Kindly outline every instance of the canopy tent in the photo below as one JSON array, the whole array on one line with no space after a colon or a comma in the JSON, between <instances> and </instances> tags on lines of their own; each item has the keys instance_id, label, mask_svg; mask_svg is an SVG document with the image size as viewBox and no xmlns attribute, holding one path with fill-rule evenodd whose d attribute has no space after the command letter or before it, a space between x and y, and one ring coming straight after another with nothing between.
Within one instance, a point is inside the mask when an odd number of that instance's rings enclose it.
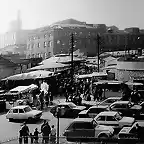
<instances>
[{"instance_id":1,"label":"canopy tent","mask_svg":"<svg viewBox=\"0 0 144 144\"><path fill-rule=\"evenodd\" d=\"M19 74L8 77L2 80L20 80L31 79L44 78L49 77L53 75L54 75L54 73L49 71L39 70L38 71L34 71L26 73Z\"/></svg>"},{"instance_id":2,"label":"canopy tent","mask_svg":"<svg viewBox=\"0 0 144 144\"><path fill-rule=\"evenodd\" d=\"M38 88L38 86L34 84L32 84L28 86L19 86L10 90L9 93L20 93L25 92L29 90L33 90L37 88Z\"/></svg>"},{"instance_id":3,"label":"canopy tent","mask_svg":"<svg viewBox=\"0 0 144 144\"><path fill-rule=\"evenodd\" d=\"M57 62L59 58L60 57L56 57L54 56L49 58L45 60L44 60L40 63L38 64L45 65L46 65L50 63L57 63Z\"/></svg>"},{"instance_id":4,"label":"canopy tent","mask_svg":"<svg viewBox=\"0 0 144 144\"><path fill-rule=\"evenodd\" d=\"M70 66L68 65L62 64L60 63L52 62L50 63L46 63L48 64L41 65L34 67L33 67L27 70L42 70L56 68L62 68Z\"/></svg>"},{"instance_id":5,"label":"canopy tent","mask_svg":"<svg viewBox=\"0 0 144 144\"><path fill-rule=\"evenodd\" d=\"M93 72L92 75L94 77L98 77L107 76L107 73L101 72Z\"/></svg>"},{"instance_id":6,"label":"canopy tent","mask_svg":"<svg viewBox=\"0 0 144 144\"><path fill-rule=\"evenodd\" d=\"M130 86L143 86L143 83L130 82L128 82L124 83Z\"/></svg>"}]
</instances>

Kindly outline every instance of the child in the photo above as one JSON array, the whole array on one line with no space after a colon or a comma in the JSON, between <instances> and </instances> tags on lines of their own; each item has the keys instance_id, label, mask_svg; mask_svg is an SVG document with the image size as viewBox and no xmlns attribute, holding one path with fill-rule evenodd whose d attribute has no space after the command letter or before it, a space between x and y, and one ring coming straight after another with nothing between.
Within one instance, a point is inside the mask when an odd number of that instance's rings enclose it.
<instances>
[{"instance_id":1,"label":"child","mask_svg":"<svg viewBox=\"0 0 144 144\"><path fill-rule=\"evenodd\" d=\"M22 143L23 132L22 129L20 129L19 134L19 144L23 144Z\"/></svg>"},{"instance_id":2,"label":"child","mask_svg":"<svg viewBox=\"0 0 144 144\"><path fill-rule=\"evenodd\" d=\"M33 144L33 137L32 133L30 133L31 143L32 144Z\"/></svg>"},{"instance_id":3,"label":"child","mask_svg":"<svg viewBox=\"0 0 144 144\"><path fill-rule=\"evenodd\" d=\"M52 144L56 143L56 130L54 126L55 125L52 125L51 134L50 135L50 139L51 143L54 143Z\"/></svg>"},{"instance_id":4,"label":"child","mask_svg":"<svg viewBox=\"0 0 144 144\"><path fill-rule=\"evenodd\" d=\"M34 135L35 143L38 143L39 136L37 135L40 134L40 133L37 128L36 128L34 132Z\"/></svg>"}]
</instances>

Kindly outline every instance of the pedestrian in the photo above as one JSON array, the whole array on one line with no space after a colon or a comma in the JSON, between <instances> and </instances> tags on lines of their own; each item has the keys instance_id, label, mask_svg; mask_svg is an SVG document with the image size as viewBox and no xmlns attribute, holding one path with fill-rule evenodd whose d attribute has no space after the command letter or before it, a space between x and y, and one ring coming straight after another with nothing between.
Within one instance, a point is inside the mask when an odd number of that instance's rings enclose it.
<instances>
[{"instance_id":1,"label":"pedestrian","mask_svg":"<svg viewBox=\"0 0 144 144\"><path fill-rule=\"evenodd\" d=\"M22 128L21 130L20 128L19 135L19 144L22 144L23 134Z\"/></svg>"},{"instance_id":2,"label":"pedestrian","mask_svg":"<svg viewBox=\"0 0 144 144\"><path fill-rule=\"evenodd\" d=\"M41 110L43 110L44 104L44 91L41 91L40 96L39 94L39 98L41 105Z\"/></svg>"},{"instance_id":3,"label":"pedestrian","mask_svg":"<svg viewBox=\"0 0 144 144\"><path fill-rule=\"evenodd\" d=\"M38 143L39 135L40 133L37 128L36 128L34 132L34 135L35 143Z\"/></svg>"},{"instance_id":4,"label":"pedestrian","mask_svg":"<svg viewBox=\"0 0 144 144\"><path fill-rule=\"evenodd\" d=\"M41 127L41 131L43 139L42 137L42 143L44 143L44 133L43 129L46 124L46 120L44 120L44 122Z\"/></svg>"},{"instance_id":5,"label":"pedestrian","mask_svg":"<svg viewBox=\"0 0 144 144\"><path fill-rule=\"evenodd\" d=\"M24 144L28 144L29 129L28 126L27 127L26 122L24 122L24 124L22 128L22 132L24 137Z\"/></svg>"},{"instance_id":6,"label":"pedestrian","mask_svg":"<svg viewBox=\"0 0 144 144\"><path fill-rule=\"evenodd\" d=\"M33 143L34 135L33 137L32 133L30 133L31 144L33 144Z\"/></svg>"},{"instance_id":7,"label":"pedestrian","mask_svg":"<svg viewBox=\"0 0 144 144\"><path fill-rule=\"evenodd\" d=\"M49 141L49 136L51 132L51 128L49 124L48 123L47 121L46 123L42 130L43 131L44 143L48 143Z\"/></svg>"},{"instance_id":8,"label":"pedestrian","mask_svg":"<svg viewBox=\"0 0 144 144\"><path fill-rule=\"evenodd\" d=\"M53 124L52 127L50 135L50 140L52 144L55 144L56 142L56 129Z\"/></svg>"}]
</instances>

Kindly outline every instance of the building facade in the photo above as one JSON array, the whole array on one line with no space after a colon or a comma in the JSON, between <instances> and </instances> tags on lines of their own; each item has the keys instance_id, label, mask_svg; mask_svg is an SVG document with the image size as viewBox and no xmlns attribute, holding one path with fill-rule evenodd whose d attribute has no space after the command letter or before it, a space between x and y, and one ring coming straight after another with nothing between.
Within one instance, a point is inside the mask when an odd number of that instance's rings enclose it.
<instances>
[{"instance_id":1,"label":"building facade","mask_svg":"<svg viewBox=\"0 0 144 144\"><path fill-rule=\"evenodd\" d=\"M95 26L91 24L83 24L85 23L79 24L80 23L75 24L71 21L72 24L65 24L67 23L54 24L46 28L39 29L36 33L32 33L29 37L27 43L27 57L38 57L42 56L44 58L51 57L49 56L55 55L61 53L70 53L71 46L70 37L71 33L75 34L74 35L74 51L78 49L79 49L87 55L91 56L96 55L97 55L97 43L96 38L98 33L104 34L102 33L106 32L106 24L104 28L104 24L99 25Z\"/></svg>"}]
</instances>

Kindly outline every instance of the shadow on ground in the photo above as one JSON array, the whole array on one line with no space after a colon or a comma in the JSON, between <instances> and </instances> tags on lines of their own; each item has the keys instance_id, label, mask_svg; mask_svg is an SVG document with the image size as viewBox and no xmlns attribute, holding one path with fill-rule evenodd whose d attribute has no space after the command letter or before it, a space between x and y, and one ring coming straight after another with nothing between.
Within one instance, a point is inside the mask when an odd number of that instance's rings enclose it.
<instances>
[{"instance_id":1,"label":"shadow on ground","mask_svg":"<svg viewBox=\"0 0 144 144\"><path fill-rule=\"evenodd\" d=\"M44 120L48 121L49 122L51 120L47 119L41 119L37 120L13 120L9 122L18 123L22 123L22 125L25 121L26 124L42 124Z\"/></svg>"}]
</instances>

